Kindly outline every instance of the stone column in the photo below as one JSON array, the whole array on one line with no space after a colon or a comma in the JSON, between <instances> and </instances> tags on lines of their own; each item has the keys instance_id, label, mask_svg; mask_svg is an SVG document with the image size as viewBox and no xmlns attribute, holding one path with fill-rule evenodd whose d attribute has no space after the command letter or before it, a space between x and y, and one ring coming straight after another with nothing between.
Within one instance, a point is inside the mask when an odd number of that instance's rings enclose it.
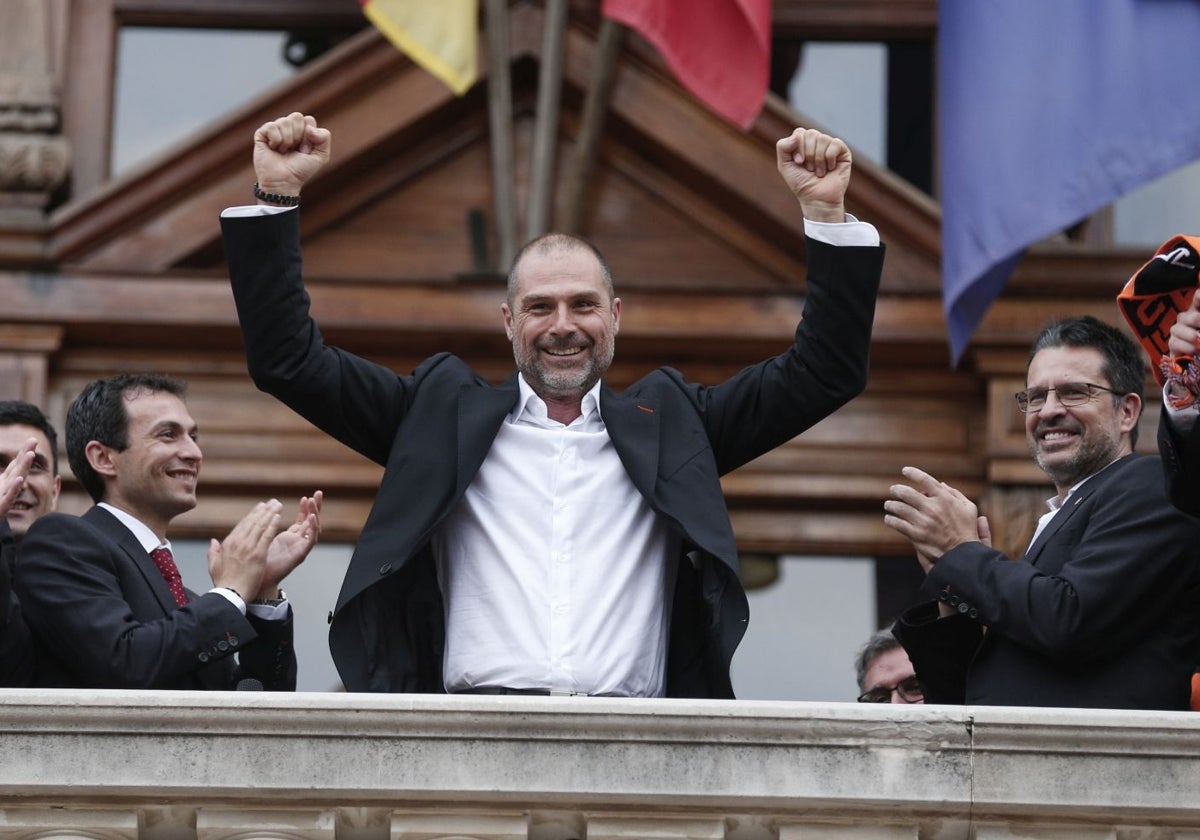
<instances>
[{"instance_id":1,"label":"stone column","mask_svg":"<svg viewBox=\"0 0 1200 840\"><path fill-rule=\"evenodd\" d=\"M55 191L65 182L69 169L69 143L60 133L59 90L54 70L51 22L52 5L44 0L5 0L0 6L0 259L38 261L42 252L41 234L46 228L45 212Z\"/></svg>"}]
</instances>

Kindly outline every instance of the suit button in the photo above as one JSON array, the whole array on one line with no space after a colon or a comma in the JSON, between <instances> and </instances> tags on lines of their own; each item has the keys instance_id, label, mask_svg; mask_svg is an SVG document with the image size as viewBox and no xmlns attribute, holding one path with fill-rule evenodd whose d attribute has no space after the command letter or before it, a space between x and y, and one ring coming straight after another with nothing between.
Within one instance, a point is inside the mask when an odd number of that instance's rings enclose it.
<instances>
[{"instance_id":1,"label":"suit button","mask_svg":"<svg viewBox=\"0 0 1200 840\"><path fill-rule=\"evenodd\" d=\"M379 572L381 575L385 575L390 572L392 567L390 563L385 563L380 567Z\"/></svg>"},{"instance_id":2,"label":"suit button","mask_svg":"<svg viewBox=\"0 0 1200 840\"><path fill-rule=\"evenodd\" d=\"M939 600L944 602L950 600L950 594L944 590L938 593Z\"/></svg>"},{"instance_id":3,"label":"suit button","mask_svg":"<svg viewBox=\"0 0 1200 840\"><path fill-rule=\"evenodd\" d=\"M220 641L217 645L218 651L223 652L227 651L229 648L229 644L225 641Z\"/></svg>"},{"instance_id":4,"label":"suit button","mask_svg":"<svg viewBox=\"0 0 1200 840\"><path fill-rule=\"evenodd\" d=\"M952 606L959 606L961 599L957 596L952 596L948 599L948 603Z\"/></svg>"},{"instance_id":5,"label":"suit button","mask_svg":"<svg viewBox=\"0 0 1200 840\"><path fill-rule=\"evenodd\" d=\"M209 654L203 651L198 654L199 662L205 663L209 661Z\"/></svg>"},{"instance_id":6,"label":"suit button","mask_svg":"<svg viewBox=\"0 0 1200 840\"><path fill-rule=\"evenodd\" d=\"M960 603L957 607L957 611L961 614L967 614L970 609L969 605L966 603Z\"/></svg>"},{"instance_id":7,"label":"suit button","mask_svg":"<svg viewBox=\"0 0 1200 840\"><path fill-rule=\"evenodd\" d=\"M975 608L971 608L968 614L970 618L974 619L978 617L978 609Z\"/></svg>"},{"instance_id":8,"label":"suit button","mask_svg":"<svg viewBox=\"0 0 1200 840\"><path fill-rule=\"evenodd\" d=\"M235 636L230 635L228 639L228 643L230 647L237 647L239 644L239 639Z\"/></svg>"}]
</instances>

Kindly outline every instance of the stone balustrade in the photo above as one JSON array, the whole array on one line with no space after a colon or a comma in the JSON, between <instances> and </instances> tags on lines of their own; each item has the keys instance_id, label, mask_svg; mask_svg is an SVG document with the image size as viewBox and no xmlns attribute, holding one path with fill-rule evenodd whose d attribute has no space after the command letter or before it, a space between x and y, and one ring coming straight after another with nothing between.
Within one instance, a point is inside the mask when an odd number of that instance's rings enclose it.
<instances>
[{"instance_id":1,"label":"stone balustrade","mask_svg":"<svg viewBox=\"0 0 1200 840\"><path fill-rule=\"evenodd\" d=\"M0 690L0 837L4 840L621 840L921 840L1049 838L1056 840L1200 840L1200 714L805 703L536 697Z\"/></svg>"}]
</instances>

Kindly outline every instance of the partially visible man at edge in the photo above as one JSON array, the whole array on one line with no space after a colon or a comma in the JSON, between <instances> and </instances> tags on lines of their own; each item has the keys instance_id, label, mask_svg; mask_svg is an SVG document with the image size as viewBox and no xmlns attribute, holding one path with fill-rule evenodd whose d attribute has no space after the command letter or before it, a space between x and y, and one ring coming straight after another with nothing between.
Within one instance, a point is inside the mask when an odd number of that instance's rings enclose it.
<instances>
[{"instance_id":1,"label":"partially visible man at edge","mask_svg":"<svg viewBox=\"0 0 1200 840\"><path fill-rule=\"evenodd\" d=\"M0 467L8 467L31 437L36 440L34 459L20 491L7 511L7 521L18 544L32 523L38 518L55 510L61 489L61 478L58 467L57 432L39 407L27 402L10 400L0 402Z\"/></svg>"},{"instance_id":2,"label":"partially visible man at edge","mask_svg":"<svg viewBox=\"0 0 1200 840\"><path fill-rule=\"evenodd\" d=\"M1158 433L1159 448L1163 458L1167 489L1173 505L1194 516L1200 516L1200 426L1195 422L1200 413L1200 400L1189 400L1190 395L1177 381L1169 380L1164 387L1164 398ZM1200 291L1193 296L1191 306L1179 314L1169 333L1168 352L1172 357L1189 359L1188 365L1195 365L1200 356ZM1191 403L1181 408L1174 408L1173 400Z\"/></svg>"},{"instance_id":3,"label":"partially visible man at edge","mask_svg":"<svg viewBox=\"0 0 1200 840\"><path fill-rule=\"evenodd\" d=\"M843 141L802 128L777 143L777 165L806 219L808 282L804 315L791 348L712 387L694 385L670 368L658 369L619 394L604 386L622 313L606 263L594 245L576 237L552 233L526 245L514 261L501 314L519 372L497 388L448 352L434 355L407 376L324 344L302 283L298 215L300 189L329 159L332 136L311 117L295 113L260 126L254 137L257 206L227 209L220 219L250 372L256 384L338 440L387 468L331 618L330 651L348 690L635 696L733 697L729 663L747 625L748 609L719 477L794 437L857 395L865 385L872 320L884 252L875 230L843 212L852 156Z\"/></svg>"},{"instance_id":4,"label":"partially visible man at edge","mask_svg":"<svg viewBox=\"0 0 1200 840\"><path fill-rule=\"evenodd\" d=\"M42 515L55 509L61 486L58 464L56 431L40 409L31 403L15 400L0 401L0 504L0 609L0 687L22 687L32 684L35 659L35 645L12 586L17 546L32 522Z\"/></svg>"},{"instance_id":5,"label":"partially visible man at edge","mask_svg":"<svg viewBox=\"0 0 1200 840\"><path fill-rule=\"evenodd\" d=\"M858 703L919 704L924 702L923 692L907 653L889 629L884 628L872 635L859 651L855 659L857 683L859 690Z\"/></svg>"},{"instance_id":6,"label":"partially visible man at edge","mask_svg":"<svg viewBox=\"0 0 1200 840\"><path fill-rule=\"evenodd\" d=\"M293 526L281 531L279 501L260 502L222 542L210 541L208 559L213 588L202 595L184 588L165 534L172 519L194 507L202 457L197 428L183 399L186 385L177 379L151 374L129 374L91 382L71 404L66 419L66 448L72 471L97 504L80 517L51 512L34 522L23 538L15 579L18 597L38 644L35 684L47 687L138 688L212 690L247 688L294 690L296 675L291 608L278 585L307 555L318 539L321 492L302 499Z\"/></svg>"}]
</instances>

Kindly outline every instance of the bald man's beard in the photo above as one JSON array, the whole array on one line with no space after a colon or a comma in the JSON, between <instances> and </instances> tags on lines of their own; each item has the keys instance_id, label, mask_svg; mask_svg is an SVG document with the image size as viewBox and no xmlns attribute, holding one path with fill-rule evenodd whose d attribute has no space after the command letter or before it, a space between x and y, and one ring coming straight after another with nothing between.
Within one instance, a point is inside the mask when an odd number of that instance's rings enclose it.
<instances>
[{"instance_id":1,"label":"bald man's beard","mask_svg":"<svg viewBox=\"0 0 1200 840\"><path fill-rule=\"evenodd\" d=\"M544 364L537 347L533 348L533 354L527 356L522 345L515 336L512 345L516 366L532 389L541 397L562 398L581 397L595 385L611 366L615 353L615 335L610 332L600 341L587 346L586 363L567 369L552 368ZM541 347L552 349L566 349L580 345L580 334L573 334L557 341L543 341Z\"/></svg>"}]
</instances>

